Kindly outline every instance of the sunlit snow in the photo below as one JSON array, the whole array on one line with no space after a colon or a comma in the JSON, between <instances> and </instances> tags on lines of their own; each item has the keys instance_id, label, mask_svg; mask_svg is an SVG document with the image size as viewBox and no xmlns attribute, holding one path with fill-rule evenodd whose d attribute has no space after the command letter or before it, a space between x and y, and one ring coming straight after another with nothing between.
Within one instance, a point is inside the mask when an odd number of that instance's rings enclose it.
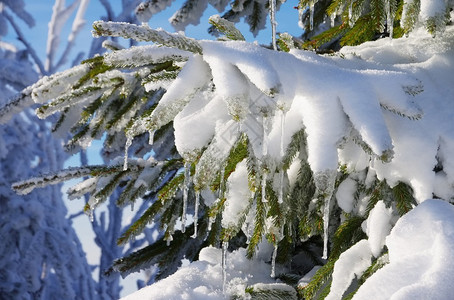
<instances>
[{"instance_id":1,"label":"sunlit snow","mask_svg":"<svg viewBox=\"0 0 454 300\"><path fill-rule=\"evenodd\" d=\"M389 263L369 279L360 289L353 299L446 299L452 296L451 274L453 268L449 258L454 247L453 232L454 208L442 200L430 200L433 196L448 197L453 195L454 159L450 154L454 149L454 123L451 116L454 111L454 78L452 74L454 59L454 30L448 27L442 38L434 38L422 30L414 31L409 37L394 40L384 39L354 47L343 47L340 55L320 57L308 52L294 50L289 54L277 53L243 42L218 43L202 41L204 61L210 66L214 82L225 80L230 77L225 68L248 81L229 81L231 87L218 93L224 100L230 115L243 121L241 129L249 135L254 125L247 129L249 114L268 109L275 111L282 109L286 112L284 146L288 145L291 136L303 123L307 134L309 164L316 175L327 170L336 170L339 164L344 165L351 173L369 168L369 175L385 180L392 186L400 181L411 185L419 205L397 222L389 234L394 221L388 208L381 202L373 209L364 227L368 237L343 254L336 265L341 274L333 273L336 278L349 274L342 282L334 280L332 298L336 299L347 289L355 275L360 275L370 264L370 258L379 256L385 244L389 252ZM202 251L200 260L182 268L173 275L123 299L219 299L223 297L222 290L221 250L207 248ZM270 277L271 264L258 258L252 262L245 260L241 249L228 255L227 275L227 294L232 295L257 282L273 282ZM268 163L280 161L280 114L275 113L267 144ZM340 186L336 195L339 206L347 212L353 211L354 176ZM245 188L241 179L244 167L240 166L228 183L231 191L236 181L243 187L227 193L229 205L239 201ZM351 140L342 140L348 131L356 133L370 148L372 155L368 155ZM226 223L237 218L245 203L234 208L228 206ZM256 157L262 157L262 139L252 139ZM254 104L260 109L246 102L258 94L265 95ZM365 212L364 199L355 208L360 215ZM433 170L440 161L443 165L443 171L436 174ZM294 167L288 171L290 184L294 183ZM203 147L207 140L201 139L199 145L192 145L193 149ZM301 163L296 159L293 163L297 166Z\"/></svg>"}]
</instances>

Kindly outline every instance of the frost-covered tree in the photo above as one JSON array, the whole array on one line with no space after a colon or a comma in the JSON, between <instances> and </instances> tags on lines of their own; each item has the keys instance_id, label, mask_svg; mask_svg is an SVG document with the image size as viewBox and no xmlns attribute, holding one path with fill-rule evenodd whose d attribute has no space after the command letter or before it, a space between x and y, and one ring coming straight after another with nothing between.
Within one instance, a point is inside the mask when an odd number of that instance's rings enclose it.
<instances>
[{"instance_id":1,"label":"frost-covered tree","mask_svg":"<svg viewBox=\"0 0 454 300\"><path fill-rule=\"evenodd\" d=\"M129 273L158 265L157 279L172 275L131 296L155 299L184 297L241 298L268 297L285 299L316 298L340 299L344 297L361 299L401 297L407 299L445 298L452 294L452 264L450 260L454 247L451 200L453 196L454 164L450 154L454 149L452 112L454 36L454 28L446 21L444 13L452 9L452 0L395 2L413 20L406 37L395 40L388 38L354 47L345 47L335 55L323 56L299 49L291 36L280 33L277 51L246 41L231 21L215 16L209 21L226 36L220 41L201 41L141 25L100 21L93 24L95 35L125 38L154 43L110 52L87 60L78 66L42 79L24 90L2 112L33 103L42 104L36 111L40 118L61 114L53 130L73 133L66 146L72 150L86 147L95 139L104 139L104 151L113 158L107 164L68 169L16 183L14 189L23 195L36 188L78 177L90 177L69 190L70 197L90 196L84 210L89 216L116 191L118 206L126 206L142 200L148 207L117 240L120 245L140 237L151 226L159 225L163 233L159 240L115 262L109 272ZM389 1L333 1L332 5L351 4L372 8L380 2L383 14L397 15ZM316 1L309 3L309 29L319 27L311 15ZM362 18L352 19L353 14L347 14L351 30ZM193 262L177 271L182 258ZM436 26L428 26L430 17L437 17ZM159 7L157 1L147 1L144 5ZM375 22L361 28L374 31Z\"/></svg>"},{"instance_id":2,"label":"frost-covered tree","mask_svg":"<svg viewBox=\"0 0 454 300\"><path fill-rule=\"evenodd\" d=\"M77 0L69 3L59 0L48 8L53 11L48 27L47 38L47 45L45 60L38 56L39 49L27 39L27 35L21 27L23 21L31 27L34 23L33 17L24 10L24 1L4 1L0 18L4 23L2 27L3 34L7 34L8 24L10 36L15 36L25 48L21 51L17 51L14 45L3 43L1 48L5 50L0 72L3 96L2 105L17 92L36 81L40 76L53 74L64 66L76 64L86 55L82 52L72 54L76 47L76 38L81 31L85 23L85 13L89 8L89 1L83 0ZM114 260L131 252L139 247L146 241L150 242L154 240L149 233L145 239L132 242L126 247L116 245L116 238L124 229L124 221L123 211L112 202L108 210L94 217L92 227L96 237L95 241L101 252L99 264L95 267L86 265L85 275L88 279L93 270L106 270ZM134 11L140 0L124 1L119 5L102 0L101 7L105 8L105 12L99 11L100 16L106 14L102 18L109 21L119 21L136 22ZM119 299L122 285L119 280L119 273L108 278L100 271L99 276L89 289L89 294L96 294L97 299ZM7 156L10 162L22 160L23 165L32 164L32 161L42 161L39 168L34 167L21 175L14 176L8 179L5 186L9 186L20 178L36 175L43 172L48 172L52 169L45 165L51 159L31 154L27 156L22 155L23 151L17 151L11 150ZM101 46L102 42L107 39L93 39L89 52L91 56L106 51ZM54 142L48 141L55 146L60 156L54 170L61 169L63 161L68 157L61 150L60 142ZM67 214L60 197L55 205L59 209L51 212L61 214L62 219ZM34 117L29 115L24 119L19 118L16 123L28 119L34 122L43 122ZM65 42L62 33L68 23L70 30ZM44 124L37 125L36 130L48 130ZM116 43L107 42L111 47L115 47ZM22 145L18 136L17 147ZM73 214L70 218L75 219L79 214ZM40 148L32 143L30 147ZM6 286L11 285L9 281L5 281ZM41 275L36 273L34 280ZM77 292L82 298L85 294ZM60 137L68 136L64 132ZM46 150L52 149L49 144ZM35 150L36 155L42 152ZM72 232L71 238L76 238ZM31 57L31 64L27 59ZM56 191L61 187L54 187ZM17 272L13 268L10 272ZM30 157L31 161L24 159ZM21 132L16 130L17 135ZM47 194L44 190L43 196ZM45 138L50 139L50 135Z\"/></svg>"},{"instance_id":3,"label":"frost-covered tree","mask_svg":"<svg viewBox=\"0 0 454 300\"><path fill-rule=\"evenodd\" d=\"M52 137L47 125L36 117L31 110L28 109L14 117L5 124L0 125L0 236L1 240L0 277L0 299L95 299L94 283L80 243L69 220L65 218L67 211L62 201L61 186L48 187L40 191L21 197L11 190L11 184L21 178L44 172L55 172L62 168L66 155L62 150L60 143ZM16 93L37 80L39 73L34 71L34 65L29 61L30 49L19 50L14 46L0 40L0 102L2 106ZM0 1L0 38L7 34L7 30L15 30L24 43L31 47L20 33L16 20L21 18L29 27L34 24L33 17L26 12L22 1Z\"/></svg>"}]
</instances>

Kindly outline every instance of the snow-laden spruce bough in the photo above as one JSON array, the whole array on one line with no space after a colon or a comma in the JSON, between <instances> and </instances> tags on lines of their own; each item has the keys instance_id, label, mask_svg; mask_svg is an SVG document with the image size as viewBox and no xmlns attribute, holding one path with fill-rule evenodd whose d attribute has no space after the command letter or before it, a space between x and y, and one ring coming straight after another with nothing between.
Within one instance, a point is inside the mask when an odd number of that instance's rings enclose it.
<instances>
[{"instance_id":1,"label":"snow-laden spruce bough","mask_svg":"<svg viewBox=\"0 0 454 300\"><path fill-rule=\"evenodd\" d=\"M34 102L42 104L36 111L42 119L59 112L60 118L53 131L74 133L66 148L72 151L89 146L92 140L104 137L106 150L118 156L107 166L94 166L67 170L15 183L14 188L20 193L27 193L34 188L77 177L92 176L68 190L70 198L77 198L89 192L90 199L85 208L89 215L118 187L122 190L117 202L123 207L145 197L151 206L118 240L122 244L138 235L149 222L159 222L165 233L162 240L114 263L112 269L125 275L157 263L164 269L166 255L180 256L201 249L197 261L131 297L166 299L179 295L195 298L249 297L267 294L277 298L318 297L321 290L329 291L328 299L338 299L359 287L354 299L389 299L440 299L452 293L452 253L454 249L453 208L441 200L426 200L434 197L449 200L453 197L454 151L453 93L454 31L449 25L442 36L434 38L422 30L416 30L407 38L393 40L385 39L342 50L339 55L323 56L296 49L287 35L280 36L281 47L289 52L277 52L246 41L231 24L215 16L212 21L225 31L230 41L198 41L181 35L125 23L95 22L94 35L120 36L156 44L115 51L85 61L82 65L42 79L22 92L0 115L6 119L7 112ZM317 257L316 264L325 264L306 283L289 262L311 236L323 235L323 260ZM229 254L229 242L236 250ZM196 220L191 225L186 215ZM208 245L221 246L219 250Z\"/></svg>"}]
</instances>

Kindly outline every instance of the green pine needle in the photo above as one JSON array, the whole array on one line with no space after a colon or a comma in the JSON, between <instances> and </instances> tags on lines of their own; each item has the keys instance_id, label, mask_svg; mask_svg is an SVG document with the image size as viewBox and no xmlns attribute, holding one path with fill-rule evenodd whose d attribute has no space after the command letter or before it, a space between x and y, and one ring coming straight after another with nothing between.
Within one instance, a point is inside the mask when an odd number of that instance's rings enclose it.
<instances>
[{"instance_id":1,"label":"green pine needle","mask_svg":"<svg viewBox=\"0 0 454 300\"><path fill-rule=\"evenodd\" d=\"M244 37L239 30L235 27L234 23L222 18L217 15L216 15L209 17L209 23L214 26L217 30L224 34L228 39L233 40L239 40L244 41L245 39Z\"/></svg>"}]
</instances>

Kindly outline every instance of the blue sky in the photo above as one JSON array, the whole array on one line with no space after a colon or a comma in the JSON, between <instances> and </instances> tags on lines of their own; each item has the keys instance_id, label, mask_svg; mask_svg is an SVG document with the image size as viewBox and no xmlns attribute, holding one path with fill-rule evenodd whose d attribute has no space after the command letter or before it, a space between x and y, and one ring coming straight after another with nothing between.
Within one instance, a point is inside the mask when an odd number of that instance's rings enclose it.
<instances>
[{"instance_id":1,"label":"blue sky","mask_svg":"<svg viewBox=\"0 0 454 300\"><path fill-rule=\"evenodd\" d=\"M54 0L25 0L27 11L31 13L35 19L36 24L33 28L29 29L21 22L20 23L26 37L34 44L39 56L44 60L46 47L46 42L48 27L48 23L51 17ZM281 6L281 10L277 14L278 32L288 32L294 35L300 35L302 30L297 26L298 18L298 11L292 7L296 6L298 1L294 0L289 0ZM87 52L88 45L87 38L91 38L91 25L94 21L99 19L101 15L105 15L105 10L98 0L91 0L86 15L87 23L84 30L79 36L77 40L78 50ZM185 32L187 36L193 37L199 39L214 39L207 32L209 16L219 13L209 5L203 16L198 26L189 25ZM150 20L149 25L153 28L161 27L173 33L173 29L167 21L172 15L177 8L181 6L184 1L180 0L176 0L172 6L163 12L156 15ZM238 27L249 42L257 40L261 43L269 43L271 40L271 30L268 22L266 30L261 31L256 38L248 31L248 27L243 23L239 24ZM17 44L13 30L9 28L9 36L4 39ZM62 34L63 40L67 35L64 34L70 32L71 22L65 28ZM117 0L110 3L118 3L116 7L112 4L116 13L119 13L119 5L120 1ZM73 1L67 1L68 4Z\"/></svg>"}]
</instances>

